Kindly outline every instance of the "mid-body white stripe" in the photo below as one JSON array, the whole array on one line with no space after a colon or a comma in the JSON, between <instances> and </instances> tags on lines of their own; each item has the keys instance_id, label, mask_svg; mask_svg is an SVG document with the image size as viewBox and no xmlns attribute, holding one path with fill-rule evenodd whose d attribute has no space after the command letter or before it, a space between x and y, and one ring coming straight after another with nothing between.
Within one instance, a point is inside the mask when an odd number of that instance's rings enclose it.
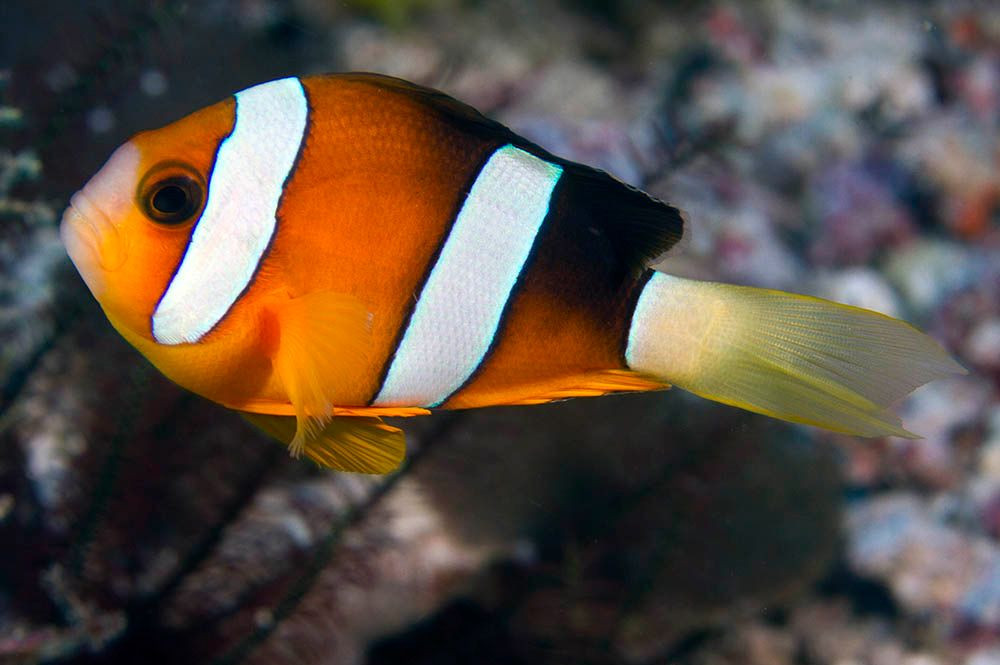
<instances>
[{"instance_id":1,"label":"mid-body white stripe","mask_svg":"<svg viewBox=\"0 0 1000 665\"><path fill-rule=\"evenodd\" d=\"M551 195L562 173L562 168L508 144L494 152L479 173L456 219L425 284L374 404L437 406L462 385L481 363L492 342L508 299L529 255L537 234L548 212Z\"/></svg>"},{"instance_id":2,"label":"mid-body white stripe","mask_svg":"<svg viewBox=\"0 0 1000 665\"><path fill-rule=\"evenodd\" d=\"M309 103L298 78L286 78L255 86L236 94L236 115L232 133L220 144L209 182L206 205L194 229L185 255L151 318L154 338L163 345L196 342L220 321L246 288L265 252L276 228L276 215L285 183L293 167L305 135Z\"/></svg>"}]
</instances>

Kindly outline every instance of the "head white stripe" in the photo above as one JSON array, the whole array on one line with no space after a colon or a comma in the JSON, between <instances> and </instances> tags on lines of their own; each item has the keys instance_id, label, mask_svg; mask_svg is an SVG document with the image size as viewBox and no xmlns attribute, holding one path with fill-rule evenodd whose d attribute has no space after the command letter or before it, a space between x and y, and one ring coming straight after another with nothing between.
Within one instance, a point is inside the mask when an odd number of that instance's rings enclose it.
<instances>
[{"instance_id":1,"label":"head white stripe","mask_svg":"<svg viewBox=\"0 0 1000 665\"><path fill-rule=\"evenodd\" d=\"M562 173L562 168L508 144L497 150L482 168L459 214L421 293L381 389L373 404L380 405L438 405L462 385L481 363L492 342L510 294L524 266L549 207L552 192Z\"/></svg>"},{"instance_id":2,"label":"head white stripe","mask_svg":"<svg viewBox=\"0 0 1000 665\"><path fill-rule=\"evenodd\" d=\"M192 234L186 253L152 317L152 329L155 339L162 344L196 342L220 321L248 285L270 241L276 226L276 214L285 183L293 167L305 134L309 106L301 82L296 78L286 78L255 86L236 94L236 116L232 134L221 142L209 183L205 208Z\"/></svg>"}]
</instances>

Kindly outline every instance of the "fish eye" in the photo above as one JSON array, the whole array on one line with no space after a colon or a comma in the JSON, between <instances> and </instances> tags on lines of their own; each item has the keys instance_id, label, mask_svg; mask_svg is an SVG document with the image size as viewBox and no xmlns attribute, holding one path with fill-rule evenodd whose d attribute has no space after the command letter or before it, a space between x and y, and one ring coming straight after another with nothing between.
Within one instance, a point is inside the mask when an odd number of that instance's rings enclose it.
<instances>
[{"instance_id":1,"label":"fish eye","mask_svg":"<svg viewBox=\"0 0 1000 665\"><path fill-rule=\"evenodd\" d=\"M204 188L201 177L192 169L183 164L169 163L154 167L143 180L139 188L139 204L146 216L156 223L166 225L179 225L190 221L200 210L204 196Z\"/></svg>"}]
</instances>

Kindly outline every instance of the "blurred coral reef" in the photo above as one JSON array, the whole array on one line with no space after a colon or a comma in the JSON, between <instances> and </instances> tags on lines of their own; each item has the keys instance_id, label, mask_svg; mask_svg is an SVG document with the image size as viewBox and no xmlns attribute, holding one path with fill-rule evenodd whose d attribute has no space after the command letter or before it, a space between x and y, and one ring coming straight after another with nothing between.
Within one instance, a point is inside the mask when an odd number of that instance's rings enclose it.
<instances>
[{"instance_id":1,"label":"blurred coral reef","mask_svg":"<svg viewBox=\"0 0 1000 665\"><path fill-rule=\"evenodd\" d=\"M11 1L0 6L0 587L0 663L506 663L1000 665L1000 6L974 2L690 2L673 5L646 0L363 1L291 0ZM906 426L924 439L863 440L786 425L677 392L436 415L408 421L410 462L391 478L321 472L255 433L236 416L172 386L116 336L63 255L56 229L59 208L128 134L167 122L255 82L290 73L375 70L436 86L482 109L552 151L606 169L687 211L688 236L661 264L669 272L812 293L901 316L935 335L971 372L924 388L899 406Z\"/></svg>"}]
</instances>

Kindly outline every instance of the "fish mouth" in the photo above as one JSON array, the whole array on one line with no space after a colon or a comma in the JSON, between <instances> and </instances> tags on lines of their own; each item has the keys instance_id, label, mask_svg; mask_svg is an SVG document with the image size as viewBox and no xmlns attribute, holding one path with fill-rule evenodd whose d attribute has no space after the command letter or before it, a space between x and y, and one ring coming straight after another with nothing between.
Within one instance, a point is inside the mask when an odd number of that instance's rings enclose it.
<instances>
[{"instance_id":1,"label":"fish mouth","mask_svg":"<svg viewBox=\"0 0 1000 665\"><path fill-rule=\"evenodd\" d=\"M69 206L64 213L60 226L60 235L70 257L92 292L96 295L103 291L104 281L104 273L116 271L124 264L127 254L122 235L110 219L88 196L82 189L71 197Z\"/></svg>"}]
</instances>

